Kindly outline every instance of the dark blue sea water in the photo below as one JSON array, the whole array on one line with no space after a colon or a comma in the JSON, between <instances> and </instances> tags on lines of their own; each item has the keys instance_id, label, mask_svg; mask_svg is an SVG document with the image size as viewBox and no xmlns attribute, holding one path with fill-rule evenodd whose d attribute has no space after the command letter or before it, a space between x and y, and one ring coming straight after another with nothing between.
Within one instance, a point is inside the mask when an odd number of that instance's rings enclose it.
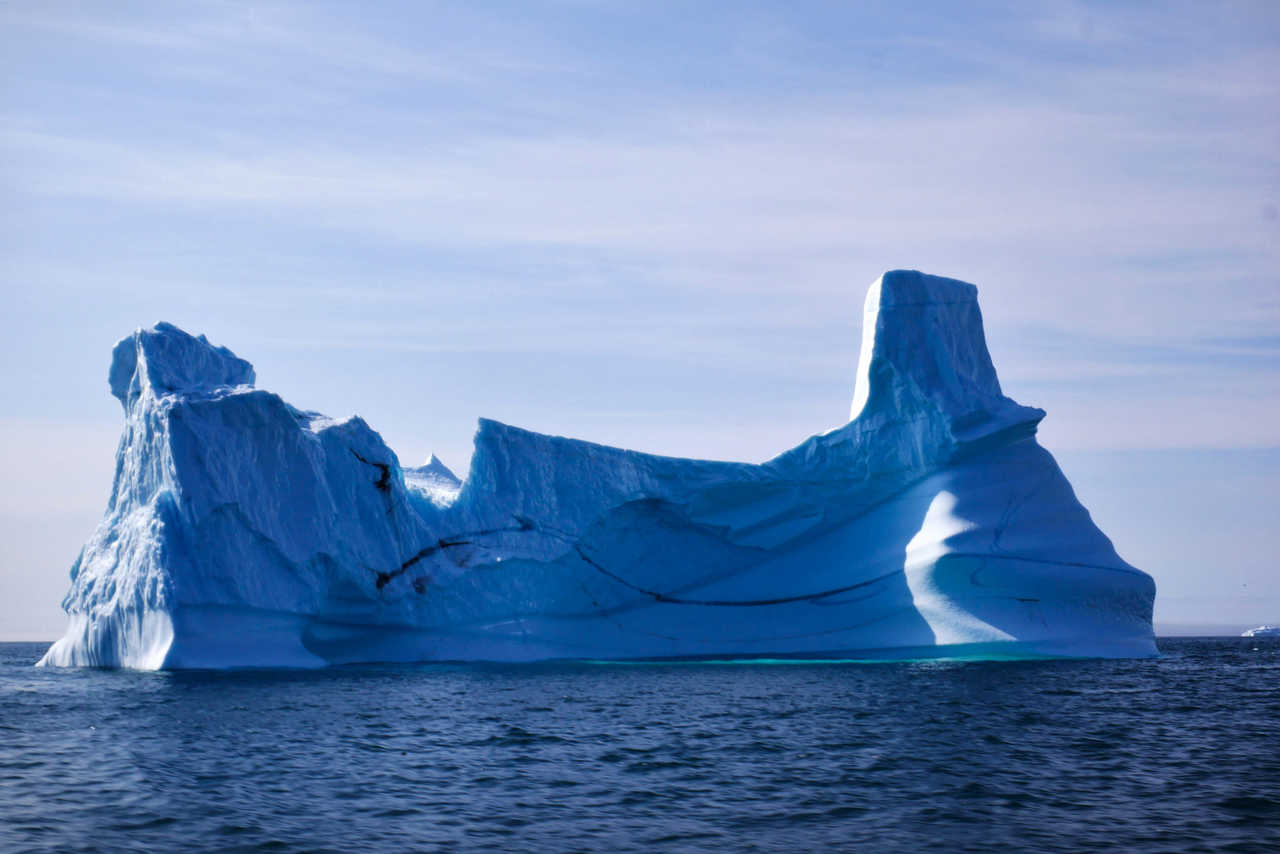
<instances>
[{"instance_id":1,"label":"dark blue sea water","mask_svg":"<svg viewBox=\"0 0 1280 854\"><path fill-rule=\"evenodd\" d=\"M1160 660L969 663L576 665L372 667L314 672L162 673L34 670L44 644L0 644L0 851L226 850L811 851L993 850L1280 851L1280 641L1273 639L1170 639Z\"/></svg>"}]
</instances>

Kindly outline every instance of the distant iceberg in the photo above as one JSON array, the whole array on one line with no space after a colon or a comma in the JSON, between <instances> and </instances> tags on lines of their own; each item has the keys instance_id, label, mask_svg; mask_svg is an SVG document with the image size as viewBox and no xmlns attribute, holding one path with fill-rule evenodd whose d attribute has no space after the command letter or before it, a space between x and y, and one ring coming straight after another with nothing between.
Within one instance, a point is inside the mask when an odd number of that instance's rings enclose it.
<instances>
[{"instance_id":1,"label":"distant iceberg","mask_svg":"<svg viewBox=\"0 0 1280 854\"><path fill-rule=\"evenodd\" d=\"M374 661L815 657L841 658L1153 656L1153 580L1118 557L1034 433L1044 413L1004 397L988 353L974 285L911 271L893 271L873 283L868 294L851 421L760 464L675 459L544 435L481 419L469 472L462 482L438 460L408 469L361 418L337 420L294 408L272 393L254 388L254 368L228 350L163 323L123 339L115 348L108 381L126 416L106 515L72 567L68 633L45 654L42 665L156 668L303 667Z\"/></svg>"},{"instance_id":2,"label":"distant iceberg","mask_svg":"<svg viewBox=\"0 0 1280 854\"><path fill-rule=\"evenodd\" d=\"M1266 624L1247 630L1242 633L1242 637L1280 637L1280 625L1274 625Z\"/></svg>"}]
</instances>

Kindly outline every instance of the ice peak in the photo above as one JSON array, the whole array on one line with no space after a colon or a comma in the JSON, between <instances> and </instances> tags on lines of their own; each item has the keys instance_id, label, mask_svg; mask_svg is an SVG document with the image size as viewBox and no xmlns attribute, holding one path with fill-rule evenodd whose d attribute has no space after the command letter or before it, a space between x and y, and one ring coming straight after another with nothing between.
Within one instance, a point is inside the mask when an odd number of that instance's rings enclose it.
<instances>
[{"instance_id":1,"label":"ice peak","mask_svg":"<svg viewBox=\"0 0 1280 854\"><path fill-rule=\"evenodd\" d=\"M870 286L864 308L863 333L854 398L850 415L851 420L884 408L901 410L904 404L928 402L948 413L959 414L984 406L1002 405L1005 401L986 344L976 286L965 282L910 270L892 270L884 274Z\"/></svg>"},{"instance_id":2,"label":"ice peak","mask_svg":"<svg viewBox=\"0 0 1280 854\"><path fill-rule=\"evenodd\" d=\"M459 484L460 480L448 466L432 452L423 465L404 469L406 476L410 474L418 478L433 478Z\"/></svg>"},{"instance_id":3,"label":"ice peak","mask_svg":"<svg viewBox=\"0 0 1280 854\"><path fill-rule=\"evenodd\" d=\"M170 323L160 322L150 329L140 329L118 342L114 349L108 378L112 394L119 399L127 410L143 391L149 389L156 395L181 391L207 391L220 387L254 384L255 376L252 365L225 348L212 345L204 335L194 337Z\"/></svg>"}]
</instances>

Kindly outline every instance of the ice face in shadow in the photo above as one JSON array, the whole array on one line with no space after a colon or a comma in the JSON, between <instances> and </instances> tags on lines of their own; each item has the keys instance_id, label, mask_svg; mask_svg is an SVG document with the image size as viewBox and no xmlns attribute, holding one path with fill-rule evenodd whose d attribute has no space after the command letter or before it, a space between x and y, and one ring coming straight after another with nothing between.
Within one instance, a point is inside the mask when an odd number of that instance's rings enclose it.
<instances>
[{"instance_id":1,"label":"ice face in shadow","mask_svg":"<svg viewBox=\"0 0 1280 854\"><path fill-rule=\"evenodd\" d=\"M126 409L115 480L106 516L72 567L68 633L49 650L42 664L158 668L309 666L365 661L593 659L704 657L1154 656L1151 578L1122 561L1078 501L1052 458L1034 439L1042 413L1003 396L985 343L975 287L964 282L894 270L869 289L851 421L760 465L668 458L540 434L481 419L469 474L462 483L438 460L408 469L361 419L332 420L254 388L250 364L168 324L134 333L114 351L109 384Z\"/></svg>"}]
</instances>

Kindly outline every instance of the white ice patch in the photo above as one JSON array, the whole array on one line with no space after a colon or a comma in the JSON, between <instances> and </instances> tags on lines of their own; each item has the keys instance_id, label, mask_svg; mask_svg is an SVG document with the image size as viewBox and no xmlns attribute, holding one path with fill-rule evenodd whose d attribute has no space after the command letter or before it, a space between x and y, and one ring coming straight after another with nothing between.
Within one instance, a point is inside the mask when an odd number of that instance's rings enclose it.
<instances>
[{"instance_id":1,"label":"white ice patch","mask_svg":"<svg viewBox=\"0 0 1280 854\"><path fill-rule=\"evenodd\" d=\"M980 619L965 609L953 590L945 589L936 571L939 561L949 553L947 542L978 527L977 523L960 517L956 511L958 501L954 494L944 490L938 492L930 503L919 531L907 545L905 558L906 582L911 591L913 603L932 631L936 642L940 645L995 642L1016 640L1013 636Z\"/></svg>"}]
</instances>

